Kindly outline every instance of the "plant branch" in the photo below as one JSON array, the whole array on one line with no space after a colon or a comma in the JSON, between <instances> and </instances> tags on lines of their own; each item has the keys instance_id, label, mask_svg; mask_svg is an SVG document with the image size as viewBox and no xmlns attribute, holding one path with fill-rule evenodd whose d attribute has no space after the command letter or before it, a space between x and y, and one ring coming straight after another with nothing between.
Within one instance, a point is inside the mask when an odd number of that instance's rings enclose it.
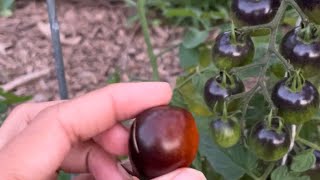
<instances>
[{"instance_id":1,"label":"plant branch","mask_svg":"<svg viewBox=\"0 0 320 180\"><path fill-rule=\"evenodd\" d=\"M297 136L296 141L301 143L307 146L312 148L313 149L320 151L320 149L319 145L318 145L307 140L299 137L298 138Z\"/></svg>"},{"instance_id":2,"label":"plant branch","mask_svg":"<svg viewBox=\"0 0 320 180\"><path fill-rule=\"evenodd\" d=\"M149 56L153 72L152 76L154 81L155 80L158 81L159 79L159 74L158 70L157 59L153 51L153 46L152 48L150 37L149 30L148 26L147 21L145 10L145 0L138 0L138 12L140 21L142 28L145 41L147 46L148 56Z\"/></svg>"}]
</instances>

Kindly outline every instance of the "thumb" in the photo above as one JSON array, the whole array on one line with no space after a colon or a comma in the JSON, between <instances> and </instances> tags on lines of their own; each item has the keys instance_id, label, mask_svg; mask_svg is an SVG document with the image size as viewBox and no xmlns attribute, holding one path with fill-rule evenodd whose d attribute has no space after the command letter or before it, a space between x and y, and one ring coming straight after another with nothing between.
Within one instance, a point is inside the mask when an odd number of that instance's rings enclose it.
<instances>
[{"instance_id":1,"label":"thumb","mask_svg":"<svg viewBox=\"0 0 320 180\"><path fill-rule=\"evenodd\" d=\"M152 180L206 180L206 178L203 174L203 173L194 169L190 168L181 168L162 176L158 177Z\"/></svg>"}]
</instances>

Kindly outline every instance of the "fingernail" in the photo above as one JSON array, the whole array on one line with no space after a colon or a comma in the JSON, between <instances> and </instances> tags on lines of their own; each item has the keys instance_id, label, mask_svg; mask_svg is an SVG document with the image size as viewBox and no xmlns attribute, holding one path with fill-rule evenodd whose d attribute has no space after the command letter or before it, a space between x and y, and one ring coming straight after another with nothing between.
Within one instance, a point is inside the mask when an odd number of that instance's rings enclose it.
<instances>
[{"instance_id":1,"label":"fingernail","mask_svg":"<svg viewBox=\"0 0 320 180\"><path fill-rule=\"evenodd\" d=\"M203 174L202 172L192 169L186 169L182 171L173 179L176 180L206 180L206 178Z\"/></svg>"}]
</instances>

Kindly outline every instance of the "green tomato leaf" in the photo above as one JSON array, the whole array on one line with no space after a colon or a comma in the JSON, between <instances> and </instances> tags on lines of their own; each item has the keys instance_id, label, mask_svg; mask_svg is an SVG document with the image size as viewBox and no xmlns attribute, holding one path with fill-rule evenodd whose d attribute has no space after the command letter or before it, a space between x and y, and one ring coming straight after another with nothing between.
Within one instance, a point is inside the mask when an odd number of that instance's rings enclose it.
<instances>
[{"instance_id":1,"label":"green tomato leaf","mask_svg":"<svg viewBox=\"0 0 320 180\"><path fill-rule=\"evenodd\" d=\"M170 104L172 106L180 107L183 108L187 108L187 104L186 104L182 95L179 91L180 90L174 89L172 98Z\"/></svg>"},{"instance_id":2,"label":"green tomato leaf","mask_svg":"<svg viewBox=\"0 0 320 180\"><path fill-rule=\"evenodd\" d=\"M211 48L207 46L201 46L199 49L200 54L199 59L199 63L201 67L208 67L212 62Z\"/></svg>"},{"instance_id":3,"label":"green tomato leaf","mask_svg":"<svg viewBox=\"0 0 320 180\"><path fill-rule=\"evenodd\" d=\"M8 107L7 104L4 103L0 101L0 114L2 114L6 112Z\"/></svg>"},{"instance_id":4,"label":"green tomato leaf","mask_svg":"<svg viewBox=\"0 0 320 180\"><path fill-rule=\"evenodd\" d=\"M164 11L164 16L169 17L192 17L196 18L200 16L200 15L199 11L198 11L194 9L188 8L169 8Z\"/></svg>"},{"instance_id":5,"label":"green tomato leaf","mask_svg":"<svg viewBox=\"0 0 320 180\"><path fill-rule=\"evenodd\" d=\"M191 81L188 81L188 82L178 89L181 94L183 98L185 103L186 103L189 110L194 113L198 115L204 116L208 116L212 115L212 113L207 106L201 94L198 93L196 89L193 85ZM185 80L184 78L178 78L177 80L177 84L179 84Z\"/></svg>"},{"instance_id":6,"label":"green tomato leaf","mask_svg":"<svg viewBox=\"0 0 320 180\"><path fill-rule=\"evenodd\" d=\"M204 88L207 78L202 74L197 74L193 76L192 80L193 86L194 86L198 93L202 94L204 92Z\"/></svg>"},{"instance_id":7,"label":"green tomato leaf","mask_svg":"<svg viewBox=\"0 0 320 180\"><path fill-rule=\"evenodd\" d=\"M10 105L18 103L24 102L31 99L33 97L29 96L16 96L15 94L8 92L4 92L1 88L0 91L0 97L2 97L5 99L3 100L0 99L1 102L7 105Z\"/></svg>"},{"instance_id":8,"label":"green tomato leaf","mask_svg":"<svg viewBox=\"0 0 320 180\"><path fill-rule=\"evenodd\" d=\"M194 28L190 28L188 32L185 35L182 43L185 48L190 49L194 48L201 44L202 43L207 39L209 34L208 31L199 31L199 30Z\"/></svg>"},{"instance_id":9,"label":"green tomato leaf","mask_svg":"<svg viewBox=\"0 0 320 180\"><path fill-rule=\"evenodd\" d=\"M313 150L307 150L293 157L293 161L291 165L291 170L295 172L304 172L310 169L315 165L316 159L316 158L313 153Z\"/></svg>"},{"instance_id":10,"label":"green tomato leaf","mask_svg":"<svg viewBox=\"0 0 320 180\"><path fill-rule=\"evenodd\" d=\"M241 145L237 145L227 150L219 148L217 145L215 145L210 137L209 130L209 123L212 118L206 118L195 116L198 126L200 133L200 153L206 157L216 172L222 175L225 179L230 180L240 179L246 172L251 172L255 168L257 164L257 160L254 155Z\"/></svg>"},{"instance_id":11,"label":"green tomato leaf","mask_svg":"<svg viewBox=\"0 0 320 180\"><path fill-rule=\"evenodd\" d=\"M287 167L285 166L280 166L272 172L271 176L271 180L310 180L310 177L306 176L302 176L298 173L294 172L289 172Z\"/></svg>"},{"instance_id":12,"label":"green tomato leaf","mask_svg":"<svg viewBox=\"0 0 320 180\"><path fill-rule=\"evenodd\" d=\"M179 53L180 65L181 65L183 69L187 69L197 65L198 63L199 56L199 52L197 48L191 49L189 49L185 47L181 44L179 49Z\"/></svg>"},{"instance_id":13,"label":"green tomato leaf","mask_svg":"<svg viewBox=\"0 0 320 180\"><path fill-rule=\"evenodd\" d=\"M109 76L111 77L108 77L107 83L110 84L118 83L122 80L121 79L120 75L118 71L114 72L114 73Z\"/></svg>"}]
</instances>

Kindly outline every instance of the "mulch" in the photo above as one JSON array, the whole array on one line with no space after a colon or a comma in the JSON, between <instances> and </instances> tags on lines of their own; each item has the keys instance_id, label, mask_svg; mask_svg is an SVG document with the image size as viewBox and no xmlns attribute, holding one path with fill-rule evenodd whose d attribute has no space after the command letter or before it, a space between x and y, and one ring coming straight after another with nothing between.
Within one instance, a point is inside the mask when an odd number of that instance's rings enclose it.
<instances>
[{"instance_id":1,"label":"mulch","mask_svg":"<svg viewBox=\"0 0 320 180\"><path fill-rule=\"evenodd\" d=\"M60 23L60 29L66 76L70 97L78 96L106 85L108 77L116 71L120 71L121 75L121 81L125 82L135 80L144 80L151 79L151 67L148 59L146 47L140 27L138 23L131 23L127 20L136 15L135 10L118 1L100 1L60 0L57 5L58 9L58 19ZM11 91L18 95L32 95L35 102L59 99L58 92L58 85L55 75L50 33L47 10L45 1L17 0L16 7L13 16L8 18L0 17L0 85L7 84L19 77L50 68L50 73L38 79L16 87ZM153 25L151 31L152 43L156 54L158 54L167 48L179 43L183 30L180 28L175 28L164 25L157 26ZM181 70L177 55L178 51L176 47L159 58L158 59L159 69L161 80L166 81L174 85L176 76L180 74Z\"/></svg>"}]
</instances>

